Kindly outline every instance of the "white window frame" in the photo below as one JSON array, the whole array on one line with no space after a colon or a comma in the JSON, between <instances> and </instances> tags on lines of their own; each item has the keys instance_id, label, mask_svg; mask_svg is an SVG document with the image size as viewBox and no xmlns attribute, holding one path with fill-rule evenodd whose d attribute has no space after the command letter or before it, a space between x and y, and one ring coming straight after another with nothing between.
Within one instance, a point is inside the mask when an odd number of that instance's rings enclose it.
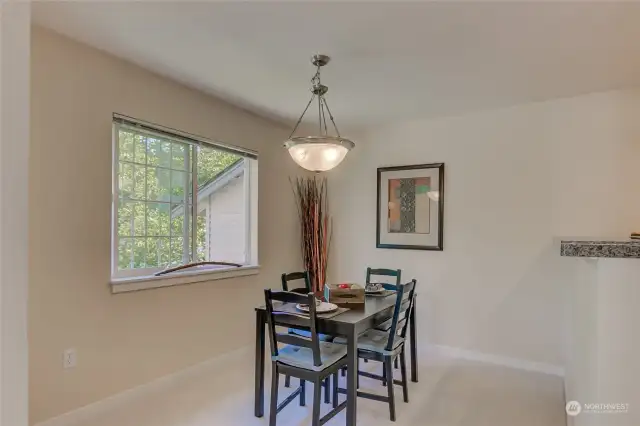
<instances>
[{"instance_id":1,"label":"white window frame","mask_svg":"<svg viewBox=\"0 0 640 426\"><path fill-rule=\"evenodd\" d=\"M165 287L165 286L238 276L257 274L259 270L258 261L258 220L257 216L258 202L258 158L255 152L230 145L212 141L180 131L118 114L114 114L112 126L112 177L111 262L111 282L113 292L133 291L149 288ZM173 142L181 142L190 146L197 145L220 150L230 151L245 157L244 170L245 218L246 222L245 235L245 264L240 268L234 267L205 271L195 271L177 272L160 276L153 275L165 268L161 267L118 270L119 249L118 220L119 185L118 178L119 162L119 129L124 128L133 128L133 130ZM192 161L192 189L194 196L192 202L196 205L192 209L192 235L188 236L192 243L191 252L195 255L197 223L197 161ZM188 201L185 199L185 209Z\"/></svg>"}]
</instances>

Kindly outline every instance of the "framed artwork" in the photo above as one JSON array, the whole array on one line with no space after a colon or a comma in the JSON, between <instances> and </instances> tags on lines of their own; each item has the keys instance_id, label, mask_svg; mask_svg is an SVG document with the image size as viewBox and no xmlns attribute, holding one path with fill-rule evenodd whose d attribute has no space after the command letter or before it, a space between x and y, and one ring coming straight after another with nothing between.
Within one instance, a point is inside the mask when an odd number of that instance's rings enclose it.
<instances>
[{"instance_id":1,"label":"framed artwork","mask_svg":"<svg viewBox=\"0 0 640 426\"><path fill-rule=\"evenodd\" d=\"M415 165L377 168L377 230L376 247L381 248L409 249L443 251L444 182L444 163Z\"/></svg>"}]
</instances>

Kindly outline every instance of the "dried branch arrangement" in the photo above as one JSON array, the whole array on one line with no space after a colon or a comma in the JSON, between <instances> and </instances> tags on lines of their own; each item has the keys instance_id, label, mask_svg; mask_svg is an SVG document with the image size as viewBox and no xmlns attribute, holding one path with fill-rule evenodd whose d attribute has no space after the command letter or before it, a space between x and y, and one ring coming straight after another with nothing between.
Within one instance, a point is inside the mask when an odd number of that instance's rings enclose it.
<instances>
[{"instance_id":1,"label":"dried branch arrangement","mask_svg":"<svg viewBox=\"0 0 640 426\"><path fill-rule=\"evenodd\" d=\"M314 291L322 291L326 280L326 274L332 227L331 219L328 213L327 179L314 177L299 177L294 180L290 180L294 194L301 228L301 249L305 270L309 271Z\"/></svg>"}]
</instances>

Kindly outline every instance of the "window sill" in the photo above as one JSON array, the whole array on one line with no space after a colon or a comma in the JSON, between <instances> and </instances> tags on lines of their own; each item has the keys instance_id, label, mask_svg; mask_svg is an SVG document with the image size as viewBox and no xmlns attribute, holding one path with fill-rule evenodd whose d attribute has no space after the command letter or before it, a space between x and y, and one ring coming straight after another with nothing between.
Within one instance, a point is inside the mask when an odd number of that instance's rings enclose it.
<instances>
[{"instance_id":1,"label":"window sill","mask_svg":"<svg viewBox=\"0 0 640 426\"><path fill-rule=\"evenodd\" d=\"M177 272L161 276L146 276L112 279L110 282L112 293L121 293L174 286L179 285L196 283L200 282L218 280L244 276L256 275L260 272L260 265L251 265L238 268L229 268L210 271Z\"/></svg>"}]
</instances>

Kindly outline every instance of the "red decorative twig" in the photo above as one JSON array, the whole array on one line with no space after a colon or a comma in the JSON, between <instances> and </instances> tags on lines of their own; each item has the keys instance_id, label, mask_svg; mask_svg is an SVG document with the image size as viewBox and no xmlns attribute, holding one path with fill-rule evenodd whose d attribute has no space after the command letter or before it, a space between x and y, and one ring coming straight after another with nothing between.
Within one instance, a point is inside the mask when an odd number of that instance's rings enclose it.
<instances>
[{"instance_id":1,"label":"red decorative twig","mask_svg":"<svg viewBox=\"0 0 640 426\"><path fill-rule=\"evenodd\" d=\"M315 177L300 177L290 181L293 190L300 223L301 237L301 253L304 266L311 274L312 286L315 291L322 291L326 280L326 274L328 263L328 252L330 244L331 230L331 221L328 215L327 184L325 178L319 178Z\"/></svg>"}]
</instances>

